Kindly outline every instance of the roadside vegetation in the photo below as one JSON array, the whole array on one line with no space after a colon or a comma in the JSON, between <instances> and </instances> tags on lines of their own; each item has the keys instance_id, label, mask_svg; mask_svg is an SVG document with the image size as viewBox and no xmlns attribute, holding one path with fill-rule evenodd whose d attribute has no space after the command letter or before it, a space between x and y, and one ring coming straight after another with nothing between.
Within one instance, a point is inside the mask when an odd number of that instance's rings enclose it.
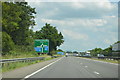
<instances>
[{"instance_id":1,"label":"roadside vegetation","mask_svg":"<svg viewBox=\"0 0 120 80\"><path fill-rule=\"evenodd\" d=\"M91 50L88 51L91 53L91 56L97 56L97 54L103 54L104 56L111 57L119 57L120 56L119 52L120 54L120 51L113 51L112 49L112 45L108 46L110 47L104 49L100 48L95 48ZM115 44L120 43L120 41L116 41L118 42L112 43ZM118 53L115 53L116 52Z\"/></svg>"},{"instance_id":2,"label":"roadside vegetation","mask_svg":"<svg viewBox=\"0 0 120 80\"><path fill-rule=\"evenodd\" d=\"M87 53L88 54L90 54L90 56L88 57L86 58L90 59L95 60L108 62L115 63L120 63L120 60L119 59L117 60L112 59L112 58L119 58L120 56L119 52L120 54L120 51L113 51L112 48L113 47L111 44L110 46L104 49L100 48L95 48L91 50L88 51L88 52L90 53ZM86 53L87 51L86 51L86 52L81 52L80 54L83 55L85 55ZM116 41L118 42L112 43L115 44L120 43L120 41ZM104 58L102 59L97 59L97 58L98 57ZM98 56L99 53L101 55L102 53L103 56ZM90 57L94 57L93 58L88 58ZM86 57L81 57L84 58ZM96 57L95 59L94 56L95 57ZM106 56L107 58L105 58ZM110 60L109 58L110 58L111 58Z\"/></svg>"},{"instance_id":3,"label":"roadside vegetation","mask_svg":"<svg viewBox=\"0 0 120 80\"><path fill-rule=\"evenodd\" d=\"M55 59L50 56L46 55L43 56L40 57L45 57L45 59L44 60L40 60L30 61L25 62L27 61L22 62L18 62L6 63L2 65L3 67L2 66L2 71L3 73L9 71L19 68L30 65L34 64L45 61L53 59Z\"/></svg>"},{"instance_id":4,"label":"roadside vegetation","mask_svg":"<svg viewBox=\"0 0 120 80\"><path fill-rule=\"evenodd\" d=\"M37 39L49 39L49 51L48 55L55 55L57 50L57 46L60 46L64 41L64 39L62 33L57 31L56 27L55 27L51 25L46 23L44 26L37 31L33 31L34 26L37 25L35 21L35 16L37 13L34 7L33 9L27 2L2 2L2 20L2 57L3 59L8 58L19 58L32 57L36 57L41 56L37 54L34 49L34 40Z\"/></svg>"},{"instance_id":5,"label":"roadside vegetation","mask_svg":"<svg viewBox=\"0 0 120 80\"><path fill-rule=\"evenodd\" d=\"M82 58L94 60L107 62L113 63L117 63L118 64L119 63L120 65L120 60L112 60L106 59L108 60L104 59L100 59L94 58L90 58L80 57Z\"/></svg>"},{"instance_id":6,"label":"roadside vegetation","mask_svg":"<svg viewBox=\"0 0 120 80\"><path fill-rule=\"evenodd\" d=\"M11 1L13 2L8 1L10 2L2 2L2 32L0 32L1 33L2 33L2 52L2 56L0 56L1 59L8 59L19 58L36 57L45 57L45 60L41 60L44 61L53 59L55 59L50 57L53 56L58 56L57 53L58 51L62 51L63 52L62 50L57 50L57 47L61 45L64 41L64 39L62 33L57 30L56 27L53 26L49 24L45 23L42 28L39 29L39 31L33 31L34 26L37 25L35 21L35 17L37 13L35 8L33 8L26 2L17 2ZM34 40L37 39L49 39L49 53L47 54L38 54L34 49ZM36 60L36 61L28 62L22 62L6 63L3 65L2 66L2 71L4 72L8 71L21 67L29 65L40 62L42 61ZM1 48L1 44L0 46Z\"/></svg>"}]
</instances>

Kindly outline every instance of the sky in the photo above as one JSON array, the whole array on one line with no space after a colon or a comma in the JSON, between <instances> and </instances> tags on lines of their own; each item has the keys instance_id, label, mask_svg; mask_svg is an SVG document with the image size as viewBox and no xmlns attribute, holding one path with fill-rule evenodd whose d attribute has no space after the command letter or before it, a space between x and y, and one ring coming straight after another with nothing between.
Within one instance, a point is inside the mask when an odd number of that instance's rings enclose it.
<instances>
[{"instance_id":1,"label":"sky","mask_svg":"<svg viewBox=\"0 0 120 80\"><path fill-rule=\"evenodd\" d=\"M97 2L92 2L94 1L89 2L79 1L76 0L72 2L67 1L65 2L53 2L55 1L48 2L43 1L43 2L38 1L30 2L29 0L29 5L34 8L36 8L36 13L37 11L35 22L36 20L36 24L33 29L34 31L38 31L39 30L47 23L51 24L51 25L56 27L59 32L63 32L62 33L64 37L64 41L65 41L62 45L57 48L66 51L85 51L90 50L96 48L100 48L104 49L108 47L112 44L118 41L118 7L117 3L116 3L110 2L113 0L100 0ZM116 0L116 2L119 1L117 0ZM100 1L102 2L99 2Z\"/></svg>"}]
</instances>

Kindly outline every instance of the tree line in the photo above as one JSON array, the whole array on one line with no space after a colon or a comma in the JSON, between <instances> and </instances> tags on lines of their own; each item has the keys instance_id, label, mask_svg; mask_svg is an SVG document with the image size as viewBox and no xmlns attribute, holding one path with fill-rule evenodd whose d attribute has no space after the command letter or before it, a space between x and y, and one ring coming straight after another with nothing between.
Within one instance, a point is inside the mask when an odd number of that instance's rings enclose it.
<instances>
[{"instance_id":1,"label":"tree line","mask_svg":"<svg viewBox=\"0 0 120 80\"><path fill-rule=\"evenodd\" d=\"M120 50L116 51L113 51L112 47L113 48L111 44L110 46L104 49L100 48L95 48L84 52L72 51L66 51L66 53L72 53L79 54L80 52L81 55L85 55L87 51L88 52L89 51L92 57L93 56L97 56L97 54L103 54L105 56L112 57L110 56L118 57L119 56L120 58L120 53L119 55L120 51ZM118 41L113 44L115 44L120 43L120 41ZM118 48L119 48L119 47L118 46Z\"/></svg>"},{"instance_id":2,"label":"tree line","mask_svg":"<svg viewBox=\"0 0 120 80\"><path fill-rule=\"evenodd\" d=\"M120 52L120 51L113 51L112 49L112 45L108 46L110 47L104 49L100 48L95 48L91 50L89 50L92 56L97 56L97 54L103 54L105 56L120 56L119 54L115 53L112 52ZM113 44L115 44L120 43L120 41L118 41Z\"/></svg>"},{"instance_id":3,"label":"tree line","mask_svg":"<svg viewBox=\"0 0 120 80\"><path fill-rule=\"evenodd\" d=\"M57 49L57 46L59 46L64 42L62 32L58 33L58 29L57 31L56 27L52 26L51 25L46 23L45 26L43 26L40 30L35 32L34 33L33 28L36 24L35 21L35 14L37 14L35 10L35 8L33 8L29 5L28 4L27 2L2 2L2 55L12 54L12 50L13 52L16 48L17 47L23 51L34 51L34 40L37 39L49 39L50 43L50 52Z\"/></svg>"}]
</instances>

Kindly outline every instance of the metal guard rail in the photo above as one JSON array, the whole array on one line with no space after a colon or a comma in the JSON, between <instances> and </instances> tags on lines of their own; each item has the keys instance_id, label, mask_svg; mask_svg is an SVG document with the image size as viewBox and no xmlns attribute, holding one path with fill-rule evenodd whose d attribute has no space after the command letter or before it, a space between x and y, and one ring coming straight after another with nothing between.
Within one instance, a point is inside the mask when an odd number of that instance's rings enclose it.
<instances>
[{"instance_id":1,"label":"metal guard rail","mask_svg":"<svg viewBox=\"0 0 120 80\"><path fill-rule=\"evenodd\" d=\"M33 58L21 58L9 59L2 59L1 58L0 63L5 63L16 62L21 61L34 60L44 60L46 58L44 57L35 57Z\"/></svg>"},{"instance_id":2,"label":"metal guard rail","mask_svg":"<svg viewBox=\"0 0 120 80\"><path fill-rule=\"evenodd\" d=\"M91 58L104 59L108 59L113 60L111 59L116 60L120 60L120 57L97 57L85 56L80 56L82 57Z\"/></svg>"}]
</instances>

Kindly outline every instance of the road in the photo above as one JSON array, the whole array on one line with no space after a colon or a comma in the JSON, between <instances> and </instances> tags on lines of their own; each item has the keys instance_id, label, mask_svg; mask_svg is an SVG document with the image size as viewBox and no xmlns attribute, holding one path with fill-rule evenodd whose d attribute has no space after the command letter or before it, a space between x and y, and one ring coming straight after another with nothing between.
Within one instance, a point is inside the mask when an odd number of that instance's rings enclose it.
<instances>
[{"instance_id":1,"label":"road","mask_svg":"<svg viewBox=\"0 0 120 80\"><path fill-rule=\"evenodd\" d=\"M26 78L118 78L118 65L114 64L106 63L92 60L80 58L78 57L64 57L55 62L37 71L32 73L32 74L26 76Z\"/></svg>"}]
</instances>

